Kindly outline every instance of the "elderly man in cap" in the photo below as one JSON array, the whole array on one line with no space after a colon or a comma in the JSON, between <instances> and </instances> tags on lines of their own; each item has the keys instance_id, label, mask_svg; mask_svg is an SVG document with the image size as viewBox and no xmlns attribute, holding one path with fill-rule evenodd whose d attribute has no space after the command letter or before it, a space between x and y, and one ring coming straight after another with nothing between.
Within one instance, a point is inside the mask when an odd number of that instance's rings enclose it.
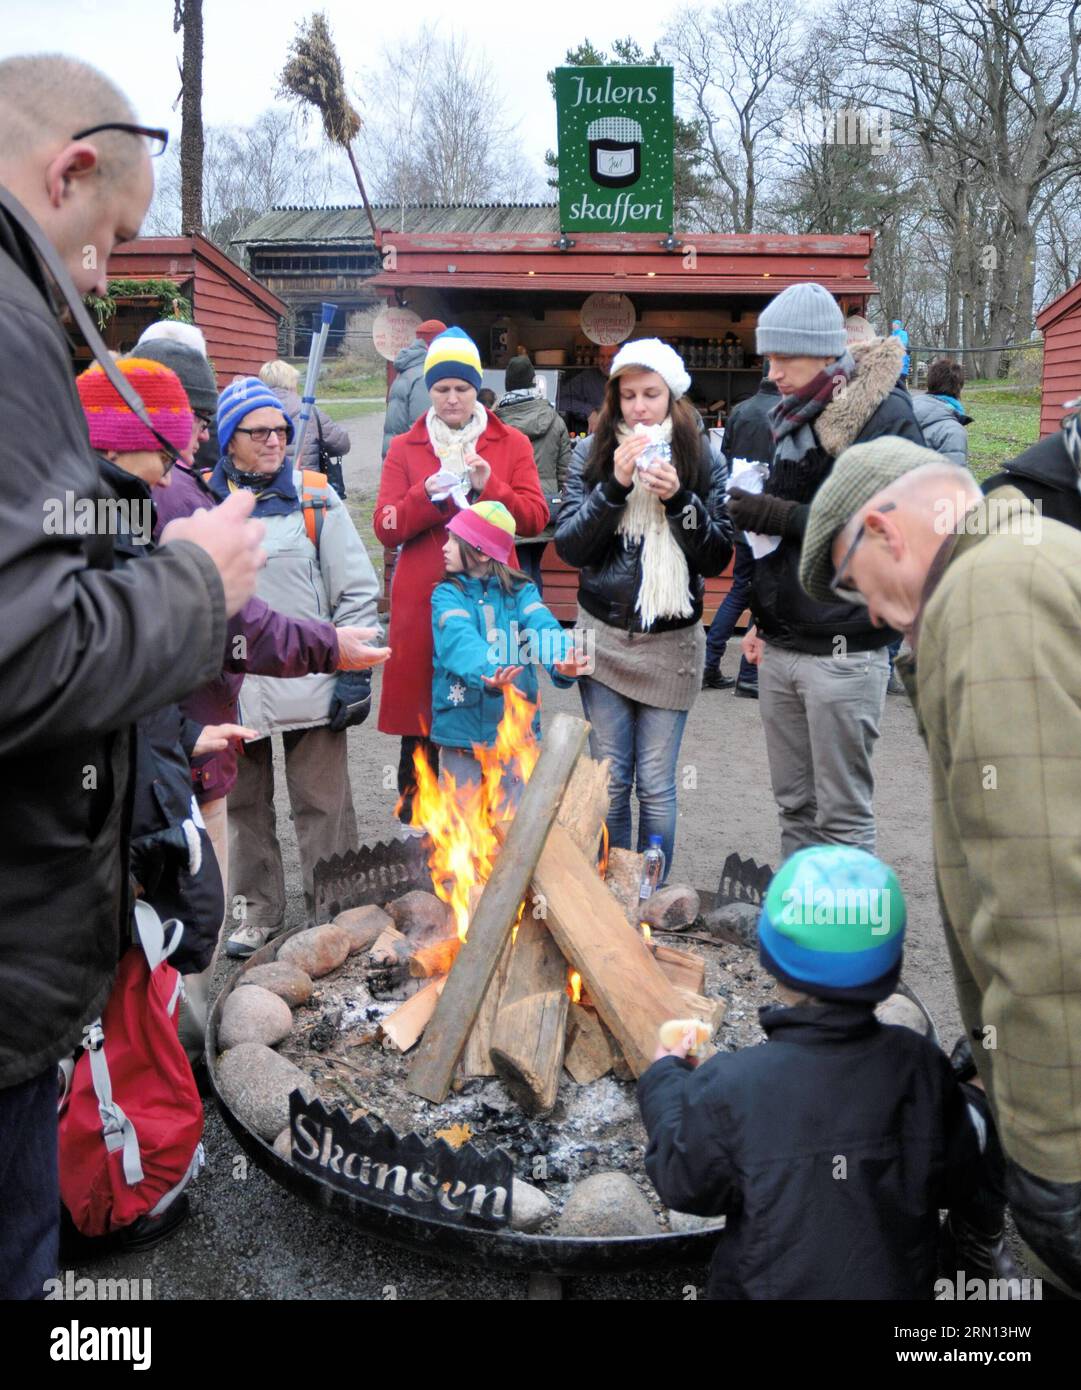
<instances>
[{"instance_id":1,"label":"elderly man in cap","mask_svg":"<svg viewBox=\"0 0 1081 1390\"><path fill-rule=\"evenodd\" d=\"M985 499L972 478L940 455L898 439L887 438L847 449L812 504L801 558L800 581L814 599L862 601L873 622L905 631L913 653L900 663L929 749L936 876L961 1011L978 1071L992 1104L1006 1158L1005 1189L1017 1226L1043 1275L1075 1296L1081 1296L1081 797L1078 793L1081 724L1081 535L1043 516L1018 490L1002 486Z\"/></svg>"}]
</instances>

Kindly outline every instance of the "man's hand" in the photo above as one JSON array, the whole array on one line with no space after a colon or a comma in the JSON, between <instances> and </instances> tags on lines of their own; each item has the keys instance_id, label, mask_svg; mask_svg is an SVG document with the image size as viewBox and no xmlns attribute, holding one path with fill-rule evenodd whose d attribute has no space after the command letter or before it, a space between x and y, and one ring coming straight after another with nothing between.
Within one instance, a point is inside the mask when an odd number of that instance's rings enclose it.
<instances>
[{"instance_id":1,"label":"man's hand","mask_svg":"<svg viewBox=\"0 0 1081 1390\"><path fill-rule=\"evenodd\" d=\"M468 472L471 490L475 491L478 495L482 493L491 475L491 466L476 453L475 449L471 447L466 454L464 459Z\"/></svg>"},{"instance_id":2,"label":"man's hand","mask_svg":"<svg viewBox=\"0 0 1081 1390\"><path fill-rule=\"evenodd\" d=\"M261 545L265 532L265 523L250 519L256 500L251 492L243 489L230 495L227 500L211 510L200 510L189 516L175 519L166 526L161 537L163 545L178 540L190 541L206 551L217 568L224 589L226 617L236 614L255 592L258 573L267 560Z\"/></svg>"},{"instance_id":3,"label":"man's hand","mask_svg":"<svg viewBox=\"0 0 1081 1390\"><path fill-rule=\"evenodd\" d=\"M371 676L365 671L343 671L338 676L328 712L328 729L332 732L342 732L348 728L361 725L368 716L371 706Z\"/></svg>"},{"instance_id":4,"label":"man's hand","mask_svg":"<svg viewBox=\"0 0 1081 1390\"><path fill-rule=\"evenodd\" d=\"M798 504L791 500L779 498L769 494L758 494L748 493L739 488L731 488L728 494L727 509L730 519L739 529L765 535L783 536L790 515Z\"/></svg>"},{"instance_id":5,"label":"man's hand","mask_svg":"<svg viewBox=\"0 0 1081 1390\"><path fill-rule=\"evenodd\" d=\"M228 747L230 740L246 741L260 737L258 730L234 724L204 725L192 751L193 758L211 752L222 751Z\"/></svg>"},{"instance_id":6,"label":"man's hand","mask_svg":"<svg viewBox=\"0 0 1081 1390\"><path fill-rule=\"evenodd\" d=\"M758 666L761 661L765 644L758 636L756 626L748 629L741 642L742 655L750 665Z\"/></svg>"},{"instance_id":7,"label":"man's hand","mask_svg":"<svg viewBox=\"0 0 1081 1390\"><path fill-rule=\"evenodd\" d=\"M379 665L389 659L392 651L387 647L376 647L368 645L372 639L380 636L380 629L372 627L353 627L348 626L336 629L339 647L338 670L363 670Z\"/></svg>"}]
</instances>

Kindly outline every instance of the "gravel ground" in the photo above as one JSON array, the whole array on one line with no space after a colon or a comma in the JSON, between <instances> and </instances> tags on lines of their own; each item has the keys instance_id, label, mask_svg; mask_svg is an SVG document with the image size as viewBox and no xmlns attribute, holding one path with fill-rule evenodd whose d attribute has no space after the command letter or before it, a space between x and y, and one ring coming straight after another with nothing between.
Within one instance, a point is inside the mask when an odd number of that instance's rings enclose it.
<instances>
[{"instance_id":1,"label":"gravel ground","mask_svg":"<svg viewBox=\"0 0 1081 1390\"><path fill-rule=\"evenodd\" d=\"M208 1166L192 1193L193 1216L173 1239L143 1256L112 1257L95 1265L95 1276L151 1278L155 1299L410 1298L525 1298L528 1277L489 1269L465 1272L372 1240L288 1192L247 1160L209 1102L205 1137ZM714 890L724 858L731 851L776 865L779 839L757 702L735 698L730 692L703 692L691 712L682 748L680 807L674 878ZM904 697L888 697L876 759L879 853L896 868L907 896L909 919L905 979L922 997L947 1045L958 1035L959 1020L937 909L932 872L927 761L911 709ZM372 841L393 834L397 743L376 731L375 718L349 733L350 768L361 840ZM704 1268L654 1274L566 1280L564 1296L585 1299L683 1299L687 1285L704 1286ZM345 460L346 481L357 511L377 487L382 416L372 415L350 422L354 450ZM289 926L304 919L298 862L278 756L278 816L289 890ZM544 685L544 710L580 713L578 696ZM730 649L724 666L734 673L734 650Z\"/></svg>"}]
</instances>

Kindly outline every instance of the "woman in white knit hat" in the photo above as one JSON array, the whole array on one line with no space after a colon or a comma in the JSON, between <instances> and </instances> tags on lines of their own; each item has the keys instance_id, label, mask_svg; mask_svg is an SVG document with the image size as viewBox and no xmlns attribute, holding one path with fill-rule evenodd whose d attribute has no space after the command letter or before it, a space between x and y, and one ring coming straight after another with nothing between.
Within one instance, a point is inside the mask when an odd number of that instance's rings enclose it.
<instances>
[{"instance_id":1,"label":"woman in white knit hat","mask_svg":"<svg viewBox=\"0 0 1081 1390\"><path fill-rule=\"evenodd\" d=\"M614 358L595 434L577 446L554 536L557 552L579 570L579 625L595 632L596 669L580 682L584 711L592 726L592 756L611 758L609 834L613 847L632 847L631 791L635 789L639 805L638 850L659 836L667 869L671 867L677 818L676 763L687 715L701 686L705 639L701 621L705 577L720 574L732 555L732 536L724 502L726 478L723 460L714 462L695 413L684 397L691 381L677 352L657 338L626 342Z\"/></svg>"}]
</instances>

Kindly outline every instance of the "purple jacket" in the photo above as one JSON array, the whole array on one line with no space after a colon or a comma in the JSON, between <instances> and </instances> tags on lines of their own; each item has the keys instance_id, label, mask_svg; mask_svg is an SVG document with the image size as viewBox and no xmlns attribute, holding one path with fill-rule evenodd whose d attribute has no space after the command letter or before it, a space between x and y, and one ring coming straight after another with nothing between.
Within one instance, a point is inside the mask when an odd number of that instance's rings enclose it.
<instances>
[{"instance_id":1,"label":"purple jacket","mask_svg":"<svg viewBox=\"0 0 1081 1390\"><path fill-rule=\"evenodd\" d=\"M228 621L222 671L179 703L184 716L202 725L238 722L237 700L245 673L294 678L314 672L329 673L338 669L339 647L336 629L330 621L298 620L283 616L256 596ZM169 487L154 489L156 520L155 540L169 521L218 504L198 477L178 463L171 472ZM203 755L192 763L192 776L197 799L204 803L226 796L236 783L238 747L231 743L225 751Z\"/></svg>"}]
</instances>

